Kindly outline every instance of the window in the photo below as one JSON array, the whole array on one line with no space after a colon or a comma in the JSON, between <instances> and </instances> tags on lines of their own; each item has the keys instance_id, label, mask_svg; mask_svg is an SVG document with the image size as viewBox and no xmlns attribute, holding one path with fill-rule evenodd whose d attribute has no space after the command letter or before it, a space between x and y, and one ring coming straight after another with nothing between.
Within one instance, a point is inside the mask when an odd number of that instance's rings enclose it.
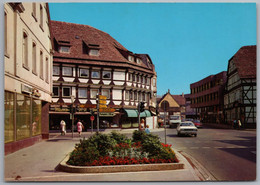
<instances>
[{"instance_id":1,"label":"window","mask_svg":"<svg viewBox=\"0 0 260 185\"><path fill-rule=\"evenodd\" d=\"M146 94L144 92L142 95L142 101L146 101Z\"/></svg>"},{"instance_id":2,"label":"window","mask_svg":"<svg viewBox=\"0 0 260 185\"><path fill-rule=\"evenodd\" d=\"M138 84L140 81L140 77L141 76L137 75L137 80Z\"/></svg>"},{"instance_id":3,"label":"window","mask_svg":"<svg viewBox=\"0 0 260 185\"><path fill-rule=\"evenodd\" d=\"M140 64L141 63L141 59L139 58L137 58L137 63Z\"/></svg>"},{"instance_id":4,"label":"window","mask_svg":"<svg viewBox=\"0 0 260 185\"><path fill-rule=\"evenodd\" d=\"M53 86L53 97L58 97L59 95L59 87L57 86Z\"/></svg>"},{"instance_id":5,"label":"window","mask_svg":"<svg viewBox=\"0 0 260 185\"><path fill-rule=\"evenodd\" d=\"M41 4L40 7L40 26L43 30L43 8Z\"/></svg>"},{"instance_id":6,"label":"window","mask_svg":"<svg viewBox=\"0 0 260 185\"><path fill-rule=\"evenodd\" d=\"M108 89L103 89L102 91L102 95L107 97L107 99L110 99L110 90Z\"/></svg>"},{"instance_id":7,"label":"window","mask_svg":"<svg viewBox=\"0 0 260 185\"><path fill-rule=\"evenodd\" d=\"M98 71L92 71L92 76L90 77L95 78L100 78L100 72Z\"/></svg>"},{"instance_id":8,"label":"window","mask_svg":"<svg viewBox=\"0 0 260 185\"><path fill-rule=\"evenodd\" d=\"M97 94L99 94L99 90L97 89L91 89L91 98L94 99L95 99Z\"/></svg>"},{"instance_id":9,"label":"window","mask_svg":"<svg viewBox=\"0 0 260 185\"><path fill-rule=\"evenodd\" d=\"M85 77L85 78L89 77L89 70L87 69L80 69L80 77Z\"/></svg>"},{"instance_id":10,"label":"window","mask_svg":"<svg viewBox=\"0 0 260 185\"><path fill-rule=\"evenodd\" d=\"M146 80L144 76L143 77L142 83L145 84L145 80Z\"/></svg>"},{"instance_id":11,"label":"window","mask_svg":"<svg viewBox=\"0 0 260 185\"><path fill-rule=\"evenodd\" d=\"M134 92L134 100L137 100L137 92Z\"/></svg>"},{"instance_id":12,"label":"window","mask_svg":"<svg viewBox=\"0 0 260 185\"><path fill-rule=\"evenodd\" d=\"M128 73L128 81L132 81L132 74L130 73Z\"/></svg>"},{"instance_id":13,"label":"window","mask_svg":"<svg viewBox=\"0 0 260 185\"><path fill-rule=\"evenodd\" d=\"M111 72L109 71L103 71L103 79L111 79Z\"/></svg>"},{"instance_id":14,"label":"window","mask_svg":"<svg viewBox=\"0 0 260 185\"><path fill-rule=\"evenodd\" d=\"M37 22L36 15L36 3L32 3L32 15Z\"/></svg>"},{"instance_id":15,"label":"window","mask_svg":"<svg viewBox=\"0 0 260 185\"><path fill-rule=\"evenodd\" d=\"M28 36L24 31L23 34L23 40L22 47L23 61L23 66L27 68L28 68Z\"/></svg>"},{"instance_id":16,"label":"window","mask_svg":"<svg viewBox=\"0 0 260 185\"><path fill-rule=\"evenodd\" d=\"M14 108L14 93L9 92L5 91L5 95L4 97L5 99L4 103L5 109L4 107L5 114L4 118L5 122L4 131L5 143L11 142L14 141Z\"/></svg>"},{"instance_id":17,"label":"window","mask_svg":"<svg viewBox=\"0 0 260 185\"><path fill-rule=\"evenodd\" d=\"M41 100L32 99L32 117L31 124L32 122L31 128L32 134L33 136L41 134L41 118L42 114L41 116L42 109Z\"/></svg>"},{"instance_id":18,"label":"window","mask_svg":"<svg viewBox=\"0 0 260 185\"><path fill-rule=\"evenodd\" d=\"M40 51L40 78L43 79L43 53L44 52Z\"/></svg>"},{"instance_id":19,"label":"window","mask_svg":"<svg viewBox=\"0 0 260 185\"><path fill-rule=\"evenodd\" d=\"M129 100L129 91L125 91L125 100Z\"/></svg>"},{"instance_id":20,"label":"window","mask_svg":"<svg viewBox=\"0 0 260 185\"><path fill-rule=\"evenodd\" d=\"M89 51L89 55L92 56L99 56L99 50L95 49L90 49Z\"/></svg>"},{"instance_id":21,"label":"window","mask_svg":"<svg viewBox=\"0 0 260 185\"><path fill-rule=\"evenodd\" d=\"M147 78L147 85L150 85L150 78Z\"/></svg>"},{"instance_id":22,"label":"window","mask_svg":"<svg viewBox=\"0 0 260 185\"><path fill-rule=\"evenodd\" d=\"M63 97L70 97L71 93L71 88L69 87L63 87Z\"/></svg>"},{"instance_id":23,"label":"window","mask_svg":"<svg viewBox=\"0 0 260 185\"><path fill-rule=\"evenodd\" d=\"M33 41L32 45L33 49L32 47L32 71L34 74L38 74L36 73L37 67L37 56L36 49L36 45Z\"/></svg>"},{"instance_id":24,"label":"window","mask_svg":"<svg viewBox=\"0 0 260 185\"><path fill-rule=\"evenodd\" d=\"M60 46L59 48L59 52L62 53L69 53L70 51L70 47L68 46Z\"/></svg>"},{"instance_id":25,"label":"window","mask_svg":"<svg viewBox=\"0 0 260 185\"><path fill-rule=\"evenodd\" d=\"M129 54L128 59L131 63L132 62L134 61L134 57L130 55Z\"/></svg>"},{"instance_id":26,"label":"window","mask_svg":"<svg viewBox=\"0 0 260 185\"><path fill-rule=\"evenodd\" d=\"M49 83L49 60L47 56L46 59L45 63L46 61L45 66L46 66L45 71L46 78L45 79L46 82Z\"/></svg>"},{"instance_id":27,"label":"window","mask_svg":"<svg viewBox=\"0 0 260 185\"><path fill-rule=\"evenodd\" d=\"M132 100L133 100L133 92L130 91L129 94L129 99Z\"/></svg>"},{"instance_id":28,"label":"window","mask_svg":"<svg viewBox=\"0 0 260 185\"><path fill-rule=\"evenodd\" d=\"M157 79L153 78L153 86L156 87L156 80Z\"/></svg>"},{"instance_id":29,"label":"window","mask_svg":"<svg viewBox=\"0 0 260 185\"><path fill-rule=\"evenodd\" d=\"M57 76L61 73L60 72L59 66L53 66L53 75Z\"/></svg>"},{"instance_id":30,"label":"window","mask_svg":"<svg viewBox=\"0 0 260 185\"><path fill-rule=\"evenodd\" d=\"M65 76L72 76L72 67L63 67L62 70L62 75Z\"/></svg>"},{"instance_id":31,"label":"window","mask_svg":"<svg viewBox=\"0 0 260 185\"><path fill-rule=\"evenodd\" d=\"M79 98L87 98L87 88L79 88L78 90L78 94Z\"/></svg>"},{"instance_id":32,"label":"window","mask_svg":"<svg viewBox=\"0 0 260 185\"><path fill-rule=\"evenodd\" d=\"M136 75L134 73L132 77L133 77L133 82L137 81L136 80Z\"/></svg>"},{"instance_id":33,"label":"window","mask_svg":"<svg viewBox=\"0 0 260 185\"><path fill-rule=\"evenodd\" d=\"M7 39L8 35L7 30L7 16L6 12L4 12L5 18L5 26L4 24L5 28L5 31L4 29L5 33L5 54L8 54L7 49Z\"/></svg>"}]
</instances>

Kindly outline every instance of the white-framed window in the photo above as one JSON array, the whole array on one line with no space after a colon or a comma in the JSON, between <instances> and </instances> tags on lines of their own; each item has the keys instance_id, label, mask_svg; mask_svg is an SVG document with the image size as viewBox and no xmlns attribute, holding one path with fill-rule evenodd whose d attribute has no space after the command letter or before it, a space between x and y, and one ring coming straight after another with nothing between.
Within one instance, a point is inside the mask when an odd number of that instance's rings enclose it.
<instances>
[{"instance_id":1,"label":"white-framed window","mask_svg":"<svg viewBox=\"0 0 260 185\"><path fill-rule=\"evenodd\" d=\"M100 78L100 72L98 71L94 71L96 70L92 71L91 77L94 78Z\"/></svg>"},{"instance_id":2,"label":"white-framed window","mask_svg":"<svg viewBox=\"0 0 260 185\"><path fill-rule=\"evenodd\" d=\"M99 94L99 90L97 89L91 89L90 92L91 99L96 99L96 95Z\"/></svg>"},{"instance_id":3,"label":"white-framed window","mask_svg":"<svg viewBox=\"0 0 260 185\"><path fill-rule=\"evenodd\" d=\"M23 59L23 63L24 67L27 67L28 69L28 37L27 33L23 32L23 38L22 49Z\"/></svg>"},{"instance_id":4,"label":"white-framed window","mask_svg":"<svg viewBox=\"0 0 260 185\"><path fill-rule=\"evenodd\" d=\"M70 51L70 47L68 46L60 46L59 48L59 52L62 53L69 53Z\"/></svg>"},{"instance_id":5,"label":"white-framed window","mask_svg":"<svg viewBox=\"0 0 260 185\"><path fill-rule=\"evenodd\" d=\"M102 78L105 79L111 79L111 72L109 71L103 71Z\"/></svg>"},{"instance_id":6,"label":"white-framed window","mask_svg":"<svg viewBox=\"0 0 260 185\"><path fill-rule=\"evenodd\" d=\"M53 75L57 76L61 73L60 72L59 66L53 66Z\"/></svg>"},{"instance_id":7,"label":"white-framed window","mask_svg":"<svg viewBox=\"0 0 260 185\"><path fill-rule=\"evenodd\" d=\"M92 56L99 56L99 50L97 49L90 49L89 51L89 55Z\"/></svg>"},{"instance_id":8,"label":"white-framed window","mask_svg":"<svg viewBox=\"0 0 260 185\"><path fill-rule=\"evenodd\" d=\"M78 76L82 77L87 78L89 77L89 69L80 69L80 75Z\"/></svg>"},{"instance_id":9,"label":"white-framed window","mask_svg":"<svg viewBox=\"0 0 260 185\"><path fill-rule=\"evenodd\" d=\"M128 59L130 62L134 62L134 57L130 55L129 54Z\"/></svg>"},{"instance_id":10,"label":"white-framed window","mask_svg":"<svg viewBox=\"0 0 260 185\"><path fill-rule=\"evenodd\" d=\"M72 72L73 73L72 71L72 67L62 67L62 75L65 76L73 76Z\"/></svg>"},{"instance_id":11,"label":"white-framed window","mask_svg":"<svg viewBox=\"0 0 260 185\"><path fill-rule=\"evenodd\" d=\"M129 91L125 91L125 100L129 100Z\"/></svg>"},{"instance_id":12,"label":"white-framed window","mask_svg":"<svg viewBox=\"0 0 260 185\"><path fill-rule=\"evenodd\" d=\"M78 97L81 98L87 98L87 88L78 88Z\"/></svg>"},{"instance_id":13,"label":"white-framed window","mask_svg":"<svg viewBox=\"0 0 260 185\"><path fill-rule=\"evenodd\" d=\"M34 41L32 44L32 71L34 74L38 74L36 73L37 69L37 57L36 44Z\"/></svg>"},{"instance_id":14,"label":"white-framed window","mask_svg":"<svg viewBox=\"0 0 260 185\"><path fill-rule=\"evenodd\" d=\"M47 56L45 62L46 62L45 65L45 73L46 77L45 80L48 84L49 82L49 59Z\"/></svg>"},{"instance_id":15,"label":"white-framed window","mask_svg":"<svg viewBox=\"0 0 260 185\"><path fill-rule=\"evenodd\" d=\"M140 64L142 60L139 58L137 58L137 63Z\"/></svg>"},{"instance_id":16,"label":"white-framed window","mask_svg":"<svg viewBox=\"0 0 260 185\"><path fill-rule=\"evenodd\" d=\"M53 86L53 97L58 97L59 95L59 87L57 86Z\"/></svg>"},{"instance_id":17,"label":"white-framed window","mask_svg":"<svg viewBox=\"0 0 260 185\"><path fill-rule=\"evenodd\" d=\"M146 77L145 79L144 75L142 79L142 84L145 84Z\"/></svg>"},{"instance_id":18,"label":"white-framed window","mask_svg":"<svg viewBox=\"0 0 260 185\"><path fill-rule=\"evenodd\" d=\"M107 97L107 99L110 99L110 90L108 89L102 89L102 95Z\"/></svg>"},{"instance_id":19,"label":"white-framed window","mask_svg":"<svg viewBox=\"0 0 260 185\"><path fill-rule=\"evenodd\" d=\"M71 88L69 87L63 87L62 90L62 96L65 97L70 97L71 95Z\"/></svg>"}]
</instances>

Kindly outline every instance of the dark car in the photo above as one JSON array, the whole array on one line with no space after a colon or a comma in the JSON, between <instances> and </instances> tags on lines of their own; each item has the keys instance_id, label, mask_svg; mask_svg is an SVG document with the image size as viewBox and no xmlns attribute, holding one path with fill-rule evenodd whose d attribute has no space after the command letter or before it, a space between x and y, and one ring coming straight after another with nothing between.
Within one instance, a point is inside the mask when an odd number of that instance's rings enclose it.
<instances>
[{"instance_id":1,"label":"dark car","mask_svg":"<svg viewBox=\"0 0 260 185\"><path fill-rule=\"evenodd\" d=\"M202 128L203 126L201 122L199 121L201 120L193 120L194 125L198 128Z\"/></svg>"}]
</instances>

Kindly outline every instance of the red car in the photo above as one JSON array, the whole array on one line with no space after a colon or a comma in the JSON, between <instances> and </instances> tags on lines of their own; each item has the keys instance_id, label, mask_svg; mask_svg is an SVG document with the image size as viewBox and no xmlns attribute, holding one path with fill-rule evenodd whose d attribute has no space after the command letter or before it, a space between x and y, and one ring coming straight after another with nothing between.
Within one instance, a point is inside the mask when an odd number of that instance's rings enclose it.
<instances>
[{"instance_id":1,"label":"red car","mask_svg":"<svg viewBox=\"0 0 260 185\"><path fill-rule=\"evenodd\" d=\"M201 124L200 120L193 120L194 125L198 128L202 128L202 122Z\"/></svg>"}]
</instances>

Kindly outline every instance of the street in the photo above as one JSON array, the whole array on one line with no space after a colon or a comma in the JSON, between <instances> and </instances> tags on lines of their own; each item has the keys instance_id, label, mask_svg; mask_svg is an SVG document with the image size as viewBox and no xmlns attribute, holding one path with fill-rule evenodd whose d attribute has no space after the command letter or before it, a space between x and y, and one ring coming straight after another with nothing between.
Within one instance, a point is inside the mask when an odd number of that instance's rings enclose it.
<instances>
[{"instance_id":1,"label":"street","mask_svg":"<svg viewBox=\"0 0 260 185\"><path fill-rule=\"evenodd\" d=\"M211 175L215 177L216 180L221 181L248 181L256 179L256 130L242 130L222 129L202 128L198 130L198 137L178 137L175 129L170 129L168 128L166 132L167 138L167 143L172 144L174 149L183 154L187 154L191 156L199 162L202 166L208 170ZM157 132L163 142L165 141L164 132Z\"/></svg>"}]
</instances>

